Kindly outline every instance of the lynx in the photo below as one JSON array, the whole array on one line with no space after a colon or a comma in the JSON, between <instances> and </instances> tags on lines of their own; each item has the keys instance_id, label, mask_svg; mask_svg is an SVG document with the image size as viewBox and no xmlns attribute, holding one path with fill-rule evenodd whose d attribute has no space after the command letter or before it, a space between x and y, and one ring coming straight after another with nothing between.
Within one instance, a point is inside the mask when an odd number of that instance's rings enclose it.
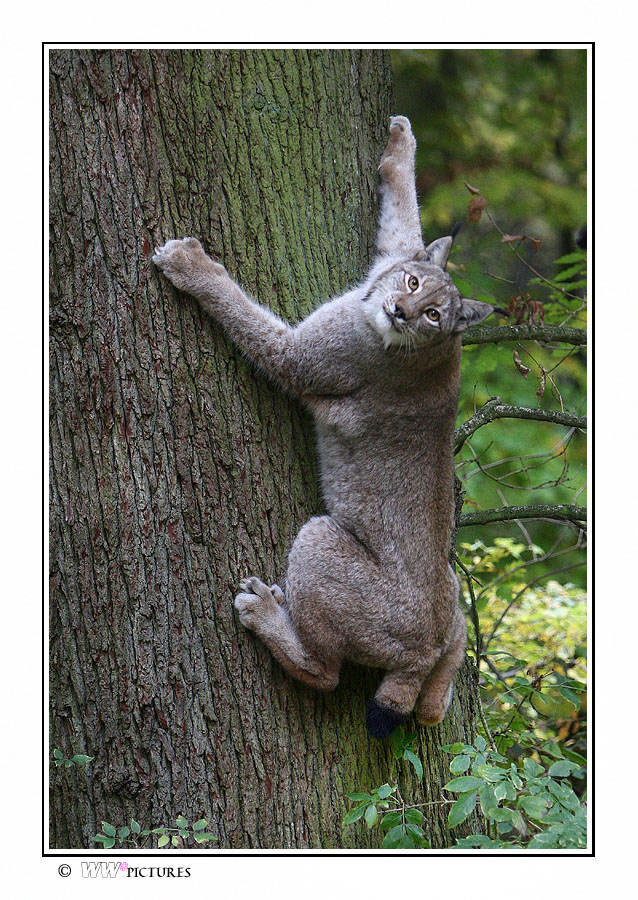
<instances>
[{"instance_id":1,"label":"lynx","mask_svg":"<svg viewBox=\"0 0 638 900\"><path fill-rule=\"evenodd\" d=\"M452 698L453 678L465 655L466 625L458 603L459 581L448 562L453 524L453 468L452 441L460 378L461 332L494 312L491 305L462 298L445 269L453 238L449 236L423 244L414 178L415 140L407 117L391 118L388 142L380 163L380 213L375 259L364 281L340 297L327 301L294 328L249 298L220 265L206 255L197 239L171 240L155 251L154 262L178 289L194 296L259 370L309 407L315 419L326 514L309 519L291 547L283 589L252 576L243 580L234 602L242 624L257 635L289 674L319 691L335 689L343 659L384 670L384 676L365 713L368 732L382 740L416 708L417 719L426 726L442 722Z\"/></svg>"}]
</instances>

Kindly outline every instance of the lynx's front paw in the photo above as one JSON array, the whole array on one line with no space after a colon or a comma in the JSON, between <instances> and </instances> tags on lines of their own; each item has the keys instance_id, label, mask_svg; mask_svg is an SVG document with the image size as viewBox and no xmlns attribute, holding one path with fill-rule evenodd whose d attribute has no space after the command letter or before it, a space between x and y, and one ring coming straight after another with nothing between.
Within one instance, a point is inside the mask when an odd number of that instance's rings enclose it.
<instances>
[{"instance_id":1,"label":"lynx's front paw","mask_svg":"<svg viewBox=\"0 0 638 900\"><path fill-rule=\"evenodd\" d=\"M218 276L227 274L225 268L206 255L199 241L191 236L180 240L170 240L165 244L155 250L152 260L178 289L191 293L196 293L201 284L203 277L214 275Z\"/></svg>"},{"instance_id":2,"label":"lynx's front paw","mask_svg":"<svg viewBox=\"0 0 638 900\"><path fill-rule=\"evenodd\" d=\"M241 581L240 586L241 592L235 598L234 605L238 612L241 623L251 630L259 632L267 623L279 617L281 613L280 603L283 602L283 592L276 584L270 588L258 578L252 577Z\"/></svg>"},{"instance_id":3,"label":"lynx's front paw","mask_svg":"<svg viewBox=\"0 0 638 900\"><path fill-rule=\"evenodd\" d=\"M390 121L390 132L387 144L379 166L381 174L386 180L390 180L397 174L397 170L413 167L416 147L416 140L412 132L410 122L405 116L393 116Z\"/></svg>"}]
</instances>

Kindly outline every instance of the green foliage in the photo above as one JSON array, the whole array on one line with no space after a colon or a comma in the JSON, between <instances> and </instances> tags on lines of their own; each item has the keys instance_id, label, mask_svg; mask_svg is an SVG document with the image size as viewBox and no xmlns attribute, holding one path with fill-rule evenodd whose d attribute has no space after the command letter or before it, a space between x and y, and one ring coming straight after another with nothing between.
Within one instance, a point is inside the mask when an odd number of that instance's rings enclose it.
<instances>
[{"instance_id":1,"label":"green foliage","mask_svg":"<svg viewBox=\"0 0 638 900\"><path fill-rule=\"evenodd\" d=\"M465 769L468 763L472 774L453 778L444 786L444 790L458 795L448 814L449 828L455 828L470 816L478 804L487 824L488 834L475 834L457 839L456 848L476 848L581 849L586 847L586 813L584 804L572 789L569 778L583 779L586 773L579 763L561 756L548 764L545 759L553 760L560 749L555 745L542 747L536 757L527 756L514 763L492 748L479 735L472 745L457 743L444 748L454 756L450 764L450 772L456 772L461 766Z\"/></svg>"},{"instance_id":2,"label":"green foliage","mask_svg":"<svg viewBox=\"0 0 638 900\"><path fill-rule=\"evenodd\" d=\"M348 799L354 804L343 818L343 826L352 825L363 819L368 828L378 828L381 836L381 848L386 849L413 849L428 848L430 844L424 833L425 816L420 808L429 804L408 804L402 798L397 781L392 784L387 782L367 792L356 791L347 794ZM413 767L419 781L423 776L423 764L415 752L416 734L406 734L401 727L391 734L390 742L395 761L406 763Z\"/></svg>"},{"instance_id":3,"label":"green foliage","mask_svg":"<svg viewBox=\"0 0 638 900\"><path fill-rule=\"evenodd\" d=\"M108 822L102 821L102 831L93 837L92 841L100 845L105 849L111 849L117 844L138 847L146 846L156 838L156 848L163 848L170 844L173 849L183 847L186 841L191 839L197 844L217 841L216 837L206 831L207 820L201 819L190 825L184 816L180 815L176 818L175 827L161 826L149 829L143 829L135 819L130 819L130 825L117 828Z\"/></svg>"},{"instance_id":4,"label":"green foliage","mask_svg":"<svg viewBox=\"0 0 638 900\"><path fill-rule=\"evenodd\" d=\"M62 766L69 768L76 766L81 768L85 766L95 758L82 754L77 754L67 760L60 749L55 748L52 753L55 766L58 767Z\"/></svg>"},{"instance_id":5,"label":"green foliage","mask_svg":"<svg viewBox=\"0 0 638 900\"><path fill-rule=\"evenodd\" d=\"M544 742L553 742L569 758L583 763L586 750L586 596L581 588L552 579L541 585L534 584L529 572L534 571L542 555L542 549L506 538L497 538L490 546L478 541L459 544L465 576L462 584L464 597L472 610L469 641L480 664L481 690L485 721L500 751L516 753L536 749Z\"/></svg>"}]
</instances>

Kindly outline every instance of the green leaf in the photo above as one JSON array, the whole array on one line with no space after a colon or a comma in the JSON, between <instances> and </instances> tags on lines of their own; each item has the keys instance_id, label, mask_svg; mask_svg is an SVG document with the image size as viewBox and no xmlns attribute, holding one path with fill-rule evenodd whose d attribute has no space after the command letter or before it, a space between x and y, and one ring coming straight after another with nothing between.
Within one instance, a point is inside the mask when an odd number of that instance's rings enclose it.
<instances>
[{"instance_id":1,"label":"green leaf","mask_svg":"<svg viewBox=\"0 0 638 900\"><path fill-rule=\"evenodd\" d=\"M552 764L548 771L548 774L553 777L565 777L570 775L572 771L576 766L568 760L559 760Z\"/></svg>"},{"instance_id":2,"label":"green leaf","mask_svg":"<svg viewBox=\"0 0 638 900\"><path fill-rule=\"evenodd\" d=\"M464 838L457 839L455 847L472 848L479 848L490 847L493 843L487 835L471 835Z\"/></svg>"},{"instance_id":3,"label":"green leaf","mask_svg":"<svg viewBox=\"0 0 638 900\"><path fill-rule=\"evenodd\" d=\"M465 745L459 742L457 742L451 745L443 745L442 749L446 751L455 755L460 753L465 750ZM475 748L471 748L472 750Z\"/></svg>"},{"instance_id":4,"label":"green leaf","mask_svg":"<svg viewBox=\"0 0 638 900\"><path fill-rule=\"evenodd\" d=\"M415 845L410 835L405 832L396 845L397 849L414 849Z\"/></svg>"},{"instance_id":5,"label":"green leaf","mask_svg":"<svg viewBox=\"0 0 638 900\"><path fill-rule=\"evenodd\" d=\"M573 276L582 273L582 265L580 262L567 268L562 270L554 276L554 282L563 282L569 279Z\"/></svg>"},{"instance_id":6,"label":"green leaf","mask_svg":"<svg viewBox=\"0 0 638 900\"><path fill-rule=\"evenodd\" d=\"M205 819L201 819L196 822L192 826L194 831L200 831L204 830L207 824L207 820Z\"/></svg>"},{"instance_id":7,"label":"green leaf","mask_svg":"<svg viewBox=\"0 0 638 900\"><path fill-rule=\"evenodd\" d=\"M516 791L511 783L506 781L502 781L494 786L494 793L497 800L504 800L502 799L514 800L516 796Z\"/></svg>"},{"instance_id":8,"label":"green leaf","mask_svg":"<svg viewBox=\"0 0 638 900\"><path fill-rule=\"evenodd\" d=\"M415 770L418 780L421 780L423 776L423 766L420 759L416 755L412 750L406 749L404 752L403 758L412 764Z\"/></svg>"},{"instance_id":9,"label":"green leaf","mask_svg":"<svg viewBox=\"0 0 638 900\"><path fill-rule=\"evenodd\" d=\"M360 819L364 814L367 804L366 802L355 807L346 813L343 819L342 824L344 826L352 824Z\"/></svg>"},{"instance_id":10,"label":"green leaf","mask_svg":"<svg viewBox=\"0 0 638 900\"><path fill-rule=\"evenodd\" d=\"M401 840L404 836L404 831L403 826L399 824L388 831L383 840L381 846L382 848L387 849L397 848L399 845Z\"/></svg>"},{"instance_id":11,"label":"green leaf","mask_svg":"<svg viewBox=\"0 0 638 900\"><path fill-rule=\"evenodd\" d=\"M130 832L130 829L126 826L122 826L118 831L118 837L120 840L124 839L129 836Z\"/></svg>"},{"instance_id":12,"label":"green leaf","mask_svg":"<svg viewBox=\"0 0 638 900\"><path fill-rule=\"evenodd\" d=\"M415 808L410 808L405 811L405 818L407 822L414 824L420 824L425 821L425 817L421 811Z\"/></svg>"},{"instance_id":13,"label":"green leaf","mask_svg":"<svg viewBox=\"0 0 638 900\"><path fill-rule=\"evenodd\" d=\"M79 765L84 765L93 760L95 758L82 754L77 754L70 759L74 764Z\"/></svg>"},{"instance_id":14,"label":"green leaf","mask_svg":"<svg viewBox=\"0 0 638 900\"><path fill-rule=\"evenodd\" d=\"M572 705L575 711L578 711L580 707L580 699L576 693L567 687L562 686L558 688L558 693Z\"/></svg>"},{"instance_id":15,"label":"green leaf","mask_svg":"<svg viewBox=\"0 0 638 900\"><path fill-rule=\"evenodd\" d=\"M174 835L171 839L172 845L172 846L176 848L179 847L180 843L178 837Z\"/></svg>"},{"instance_id":16,"label":"green leaf","mask_svg":"<svg viewBox=\"0 0 638 900\"><path fill-rule=\"evenodd\" d=\"M411 838L417 846L421 846L425 843L425 839L423 831L418 825L409 822L406 826L406 832Z\"/></svg>"},{"instance_id":17,"label":"green leaf","mask_svg":"<svg viewBox=\"0 0 638 900\"><path fill-rule=\"evenodd\" d=\"M507 772L501 768L485 764L477 767L477 774L483 779L488 782L493 783L501 781L506 776Z\"/></svg>"},{"instance_id":18,"label":"green leaf","mask_svg":"<svg viewBox=\"0 0 638 900\"><path fill-rule=\"evenodd\" d=\"M535 777L543 773L544 769L530 757L526 757L523 762L523 769L527 776Z\"/></svg>"},{"instance_id":19,"label":"green leaf","mask_svg":"<svg viewBox=\"0 0 638 900\"><path fill-rule=\"evenodd\" d=\"M73 764L71 759L68 759L64 761L64 765L66 768L70 768Z\"/></svg>"},{"instance_id":20,"label":"green leaf","mask_svg":"<svg viewBox=\"0 0 638 900\"><path fill-rule=\"evenodd\" d=\"M366 823L369 828L373 827L378 821L378 812L376 807L373 803L367 806L365 813L365 819Z\"/></svg>"},{"instance_id":21,"label":"green leaf","mask_svg":"<svg viewBox=\"0 0 638 900\"><path fill-rule=\"evenodd\" d=\"M115 838L111 837L107 838L104 843L104 848L107 849L111 849L115 844Z\"/></svg>"},{"instance_id":22,"label":"green leaf","mask_svg":"<svg viewBox=\"0 0 638 900\"><path fill-rule=\"evenodd\" d=\"M476 803L477 791L475 790L461 795L451 807L448 817L448 823L450 827L455 827L466 819L474 810Z\"/></svg>"},{"instance_id":23,"label":"green leaf","mask_svg":"<svg viewBox=\"0 0 638 900\"><path fill-rule=\"evenodd\" d=\"M497 807L491 811L491 817L495 822L504 823L511 823L514 813L514 811L506 807Z\"/></svg>"},{"instance_id":24,"label":"green leaf","mask_svg":"<svg viewBox=\"0 0 638 900\"><path fill-rule=\"evenodd\" d=\"M53 750L53 755L56 759L61 760L63 759L63 753L57 748Z\"/></svg>"},{"instance_id":25,"label":"green leaf","mask_svg":"<svg viewBox=\"0 0 638 900\"><path fill-rule=\"evenodd\" d=\"M159 826L161 827L154 828L151 833L156 834L161 834L159 835L165 834L167 830L166 826Z\"/></svg>"},{"instance_id":26,"label":"green leaf","mask_svg":"<svg viewBox=\"0 0 638 900\"><path fill-rule=\"evenodd\" d=\"M547 803L542 797L536 796L528 796L520 798L518 805L531 819L539 819L545 814L547 807Z\"/></svg>"},{"instance_id":27,"label":"green leaf","mask_svg":"<svg viewBox=\"0 0 638 900\"><path fill-rule=\"evenodd\" d=\"M464 792L482 787L484 783L483 779L473 776L461 776L453 779L443 786L445 790L457 792Z\"/></svg>"},{"instance_id":28,"label":"green leaf","mask_svg":"<svg viewBox=\"0 0 638 900\"><path fill-rule=\"evenodd\" d=\"M110 837L116 837L116 828L112 825L102 820L102 825L104 834Z\"/></svg>"},{"instance_id":29,"label":"green leaf","mask_svg":"<svg viewBox=\"0 0 638 900\"><path fill-rule=\"evenodd\" d=\"M366 793L359 792L347 793L346 796L347 798L353 801L361 802L366 801L370 801L373 799L371 795Z\"/></svg>"},{"instance_id":30,"label":"green leaf","mask_svg":"<svg viewBox=\"0 0 638 900\"><path fill-rule=\"evenodd\" d=\"M394 790L395 789L386 783L377 789L377 794L381 799L385 799L393 793Z\"/></svg>"},{"instance_id":31,"label":"green leaf","mask_svg":"<svg viewBox=\"0 0 638 900\"><path fill-rule=\"evenodd\" d=\"M131 822L131 831L136 834L140 834L141 828L139 824L136 820L132 819Z\"/></svg>"},{"instance_id":32,"label":"green leaf","mask_svg":"<svg viewBox=\"0 0 638 900\"><path fill-rule=\"evenodd\" d=\"M91 839L93 842L104 843L108 840L110 839L101 833L96 835Z\"/></svg>"},{"instance_id":33,"label":"green leaf","mask_svg":"<svg viewBox=\"0 0 638 900\"><path fill-rule=\"evenodd\" d=\"M498 801L495 795L495 792L491 785L485 783L479 791L481 809L484 815L489 818L491 815L491 811L498 806Z\"/></svg>"},{"instance_id":34,"label":"green leaf","mask_svg":"<svg viewBox=\"0 0 638 900\"><path fill-rule=\"evenodd\" d=\"M517 809L512 812L512 823L514 827L520 834L525 835L528 830L524 819L522 815Z\"/></svg>"},{"instance_id":35,"label":"green leaf","mask_svg":"<svg viewBox=\"0 0 638 900\"><path fill-rule=\"evenodd\" d=\"M587 759L580 754L572 750L566 748L562 748L564 756L568 759L578 763L582 766L587 766Z\"/></svg>"},{"instance_id":36,"label":"green leaf","mask_svg":"<svg viewBox=\"0 0 638 900\"><path fill-rule=\"evenodd\" d=\"M197 843L202 843L206 841L215 841L218 839L213 835L206 832L198 832L193 834L193 837Z\"/></svg>"},{"instance_id":37,"label":"green leaf","mask_svg":"<svg viewBox=\"0 0 638 900\"><path fill-rule=\"evenodd\" d=\"M157 846L160 848L165 846L169 843L170 837L166 834L164 834L159 837Z\"/></svg>"},{"instance_id":38,"label":"green leaf","mask_svg":"<svg viewBox=\"0 0 638 900\"><path fill-rule=\"evenodd\" d=\"M474 745L478 750L482 752L486 749L487 745L486 739L479 735L475 737Z\"/></svg>"},{"instance_id":39,"label":"green leaf","mask_svg":"<svg viewBox=\"0 0 638 900\"><path fill-rule=\"evenodd\" d=\"M380 824L382 829L385 831L387 831L392 828L401 823L402 819L401 813L397 811L392 811L383 816Z\"/></svg>"},{"instance_id":40,"label":"green leaf","mask_svg":"<svg viewBox=\"0 0 638 900\"><path fill-rule=\"evenodd\" d=\"M180 828L184 828L188 826L188 822L186 818L182 815L178 815L176 821L177 826Z\"/></svg>"},{"instance_id":41,"label":"green leaf","mask_svg":"<svg viewBox=\"0 0 638 900\"><path fill-rule=\"evenodd\" d=\"M527 848L534 849L556 849L558 846L558 842L556 836L547 831L545 832L541 832L535 835L529 843Z\"/></svg>"},{"instance_id":42,"label":"green leaf","mask_svg":"<svg viewBox=\"0 0 638 900\"><path fill-rule=\"evenodd\" d=\"M555 260L555 264L559 265L562 264L569 264L574 263L580 261L585 261L585 255L583 252L575 251L560 257L559 259Z\"/></svg>"},{"instance_id":43,"label":"green leaf","mask_svg":"<svg viewBox=\"0 0 638 900\"><path fill-rule=\"evenodd\" d=\"M466 771L469 769L471 762L471 758L467 755L463 754L456 757L450 762L450 771L455 774L461 773Z\"/></svg>"}]
</instances>

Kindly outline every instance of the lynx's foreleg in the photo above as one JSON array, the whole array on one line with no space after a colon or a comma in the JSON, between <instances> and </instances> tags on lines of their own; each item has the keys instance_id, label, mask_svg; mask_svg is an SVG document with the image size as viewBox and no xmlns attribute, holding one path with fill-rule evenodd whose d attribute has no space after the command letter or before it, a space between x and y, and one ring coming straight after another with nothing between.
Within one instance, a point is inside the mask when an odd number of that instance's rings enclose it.
<instances>
[{"instance_id":1,"label":"lynx's foreleg","mask_svg":"<svg viewBox=\"0 0 638 900\"><path fill-rule=\"evenodd\" d=\"M379 166L381 181L379 192L380 196L380 213L377 240L377 251L384 256L402 256L411 258L424 249L415 182L415 160L416 142L408 119L403 116L396 116L391 118L389 138Z\"/></svg>"}]
</instances>

